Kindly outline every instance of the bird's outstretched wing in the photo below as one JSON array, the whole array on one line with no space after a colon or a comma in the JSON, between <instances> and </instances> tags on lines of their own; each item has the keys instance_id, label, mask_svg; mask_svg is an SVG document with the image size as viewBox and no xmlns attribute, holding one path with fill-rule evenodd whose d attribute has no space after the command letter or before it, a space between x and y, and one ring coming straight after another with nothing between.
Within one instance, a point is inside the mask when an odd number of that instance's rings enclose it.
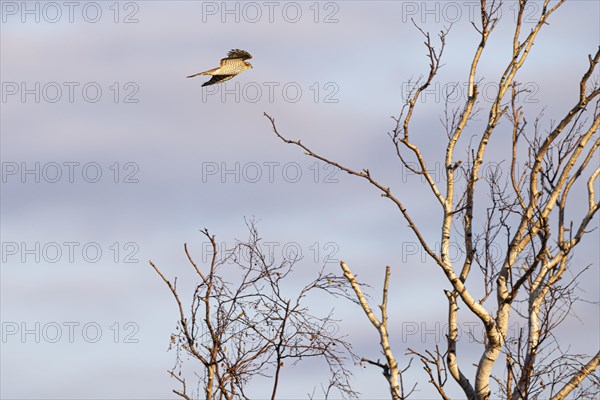
<instances>
[{"instance_id":1,"label":"bird's outstretched wing","mask_svg":"<svg viewBox=\"0 0 600 400\"><path fill-rule=\"evenodd\" d=\"M232 50L228 52L228 58L240 58L244 60L251 59L252 55L246 51L238 49L232 49Z\"/></svg>"},{"instance_id":2,"label":"bird's outstretched wing","mask_svg":"<svg viewBox=\"0 0 600 400\"><path fill-rule=\"evenodd\" d=\"M213 75L211 79L203 84L202 86L207 86L223 82L232 79L235 75L236 74L232 75Z\"/></svg>"},{"instance_id":3,"label":"bird's outstretched wing","mask_svg":"<svg viewBox=\"0 0 600 400\"><path fill-rule=\"evenodd\" d=\"M240 61L244 61L252 58L252 55L246 51L238 49L233 49L228 52L228 53L227 57L222 59L221 60L221 65L223 65L234 60L238 62Z\"/></svg>"}]
</instances>

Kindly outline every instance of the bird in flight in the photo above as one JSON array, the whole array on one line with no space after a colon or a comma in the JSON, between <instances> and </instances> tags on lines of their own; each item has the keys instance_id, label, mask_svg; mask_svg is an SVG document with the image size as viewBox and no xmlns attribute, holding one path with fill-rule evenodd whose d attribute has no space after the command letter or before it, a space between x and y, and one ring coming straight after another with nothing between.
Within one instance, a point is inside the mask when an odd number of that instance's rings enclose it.
<instances>
[{"instance_id":1,"label":"bird in flight","mask_svg":"<svg viewBox=\"0 0 600 400\"><path fill-rule=\"evenodd\" d=\"M244 61L253 57L246 51L238 49L232 49L228 54L226 58L221 59L219 67L206 71L187 76L187 79L201 75L212 75L211 79L203 84L202 86L206 86L211 85L229 80L238 74L252 67L251 63Z\"/></svg>"}]
</instances>

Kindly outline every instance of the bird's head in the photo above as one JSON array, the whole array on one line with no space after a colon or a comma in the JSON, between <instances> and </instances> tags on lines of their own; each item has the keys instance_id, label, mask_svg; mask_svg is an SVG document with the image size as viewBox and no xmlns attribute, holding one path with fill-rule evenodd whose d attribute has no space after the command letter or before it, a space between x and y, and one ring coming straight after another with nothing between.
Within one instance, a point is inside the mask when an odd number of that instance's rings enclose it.
<instances>
[{"instance_id":1,"label":"bird's head","mask_svg":"<svg viewBox=\"0 0 600 400\"><path fill-rule=\"evenodd\" d=\"M253 68L252 64L248 62L245 62L245 63L248 69L249 68Z\"/></svg>"}]
</instances>

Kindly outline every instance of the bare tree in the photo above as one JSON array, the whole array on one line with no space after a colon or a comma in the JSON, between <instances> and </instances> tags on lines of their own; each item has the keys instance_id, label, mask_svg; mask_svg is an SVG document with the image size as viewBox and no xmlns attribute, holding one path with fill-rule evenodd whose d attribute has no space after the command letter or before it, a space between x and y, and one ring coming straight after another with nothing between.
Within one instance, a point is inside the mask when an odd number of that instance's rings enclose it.
<instances>
[{"instance_id":1,"label":"bare tree","mask_svg":"<svg viewBox=\"0 0 600 400\"><path fill-rule=\"evenodd\" d=\"M254 223L249 223L250 237L248 241L239 242L225 254L220 254L215 238L206 229L202 232L210 242L212 250L209 266L197 266L185 245L185 253L198 279L189 306L185 306L182 300L182 290L177 288L177 279L171 282L151 260L151 265L167 285L175 299L179 310L179 320L176 332L171 335L171 347L177 350L177 363L168 373L181 384L181 389L172 391L184 399L203 398L207 400L220 399L245 399L256 398L248 392L248 384L256 377L269 377L271 384L271 399L276 399L285 366L292 366L303 359L319 358L329 366L330 374L326 395L334 388L345 398L358 396L348 382L351 374L346 365L354 357L349 343L338 333L337 324L330 312L324 315L315 315L302 302L316 290L328 290L338 284L332 281L333 277L320 272L315 279L301 288L294 297L289 297L281 290L284 281L291 276L293 267L297 260L289 259L277 263L263 252ZM180 376L184 353L199 362L202 371L200 384L204 393L195 395L189 390L185 379Z\"/></svg>"},{"instance_id":2,"label":"bare tree","mask_svg":"<svg viewBox=\"0 0 600 400\"><path fill-rule=\"evenodd\" d=\"M448 399L445 388L449 374L468 399L489 399L492 394L491 382L496 382L498 394L513 400L543 397L555 400L563 399L577 388L577 398L595 398L600 392L599 379L596 370L600 362L600 350L593 358L568 353L554 333L577 300L574 291L578 277L565 284L562 279L570 268L569 260L585 235L600 206L594 191L600 172L591 162L600 144L598 129L600 122L600 86L592 78L600 59L600 49L589 57L589 66L581 72L578 95L557 122L545 129L540 115L531 127L517 99L523 89L515 78L529 55L535 40L550 18L565 2L544 0L537 21L529 31L522 29L527 0L519 0L511 53L498 82L498 93L489 106L481 104L478 88L478 68L489 38L498 23L502 2L481 0L479 21L472 24L479 38L467 76L468 96L462 107L450 111L447 104L444 124L446 135L443 183L438 183L431 174L419 145L419 131L411 123L419 97L437 77L449 30L439 33L440 46L434 45L429 33L423 32L430 65L426 78L417 81L395 121L395 126L389 135L394 152L403 166L424 179L426 190L430 192L440 209L440 245L439 252L425 236L400 197L367 169L353 169L320 154L299 140L292 140L280 133L273 117L265 113L276 136L284 142L300 148L309 156L365 180L396 206L425 252L447 278L448 323L449 329L445 351L437 349L423 353L408 351L420 358L430 381L442 398ZM383 368L393 399L406 398L400 389L401 372L390 346L387 328L387 290L390 271L386 270L380 319L375 316L348 266L342 261L341 267L357 301L380 336L380 347L386 362L369 362ZM480 344L481 355L474 377L466 377L458 348L458 313L460 303L483 324L485 335ZM508 126L512 132L512 151L504 157L511 162L506 174L500 168L485 172L482 167L489 156L488 144L499 126ZM470 135L468 124L482 110L488 113L482 131ZM567 206L577 200L575 192L585 192L586 209L575 212ZM465 256L458 264L450 256L450 243L461 243ZM505 376L493 376L492 368L502 360L500 354L505 354ZM513 335L508 331L510 321L525 320L525 328ZM492 243L505 243L501 261L491 255ZM462 185L457 178L460 173L467 179ZM475 293L482 291L485 295L479 300Z\"/></svg>"}]
</instances>

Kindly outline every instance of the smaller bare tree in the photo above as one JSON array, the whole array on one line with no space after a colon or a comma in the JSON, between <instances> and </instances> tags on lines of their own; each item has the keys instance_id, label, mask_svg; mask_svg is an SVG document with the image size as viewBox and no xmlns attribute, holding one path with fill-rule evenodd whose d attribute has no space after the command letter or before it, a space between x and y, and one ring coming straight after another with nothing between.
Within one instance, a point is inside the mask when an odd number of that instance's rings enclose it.
<instances>
[{"instance_id":1,"label":"smaller bare tree","mask_svg":"<svg viewBox=\"0 0 600 400\"><path fill-rule=\"evenodd\" d=\"M355 358L350 345L338 332L337 321L333 319L331 311L323 315L314 315L303 301L316 290L328 291L337 284L321 270L314 280L299 289L294 297L288 297L281 291L284 281L291 276L296 259L285 259L278 264L262 251L258 234L254 222L249 222L250 238L245 242L239 242L231 249L220 255L215 239L206 229L202 232L211 243L211 260L206 268L198 267L184 244L185 253L199 280L193 292L191 303L187 312L176 279L171 282L151 260L150 264L170 289L178 305L179 319L176 332L172 334L170 348L176 349L177 359L175 366L168 373L182 385L181 389L172 391L187 400L194 398L181 374L184 353L201 363L200 382L205 395L198 394L194 397L208 399L250 399L249 384L256 377L270 377L271 399L275 399L280 385L284 366L294 365L304 358L318 358L326 363L330 372L328 385L324 391L327 396L334 388L345 398L358 397L349 382L351 374L345 364Z\"/></svg>"}]
</instances>

